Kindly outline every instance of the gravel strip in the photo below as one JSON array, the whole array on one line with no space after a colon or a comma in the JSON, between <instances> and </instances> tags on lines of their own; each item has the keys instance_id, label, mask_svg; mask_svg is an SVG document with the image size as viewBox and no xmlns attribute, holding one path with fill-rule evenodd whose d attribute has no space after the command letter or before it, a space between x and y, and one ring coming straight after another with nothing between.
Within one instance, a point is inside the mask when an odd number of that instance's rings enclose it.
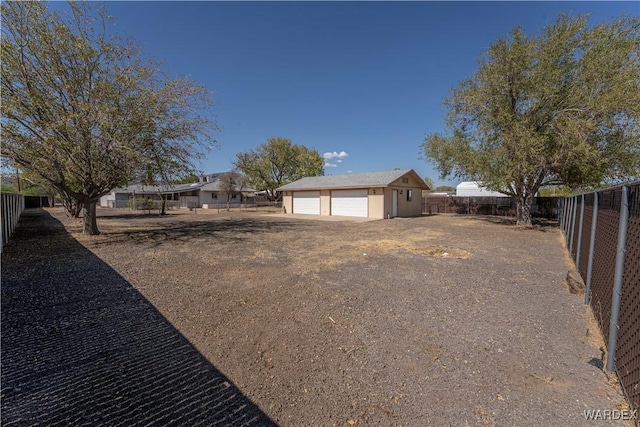
<instances>
[{"instance_id":1,"label":"gravel strip","mask_svg":"<svg viewBox=\"0 0 640 427\"><path fill-rule=\"evenodd\" d=\"M274 424L210 363L137 291L119 274L70 236L59 222L42 210L26 210L10 244L2 255L2 339L1 343L2 425L244 425L249 426Z\"/></svg>"}]
</instances>

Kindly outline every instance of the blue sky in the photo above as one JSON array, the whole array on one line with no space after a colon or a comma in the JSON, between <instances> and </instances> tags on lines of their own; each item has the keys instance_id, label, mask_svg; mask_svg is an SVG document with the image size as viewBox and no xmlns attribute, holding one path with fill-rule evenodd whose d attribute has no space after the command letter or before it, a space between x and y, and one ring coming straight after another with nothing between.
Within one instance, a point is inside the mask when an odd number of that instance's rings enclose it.
<instances>
[{"instance_id":1,"label":"blue sky","mask_svg":"<svg viewBox=\"0 0 640 427\"><path fill-rule=\"evenodd\" d=\"M272 136L279 136L318 150L322 154L329 152L325 174L374 171L412 167L422 176L429 176L437 185L458 183L440 179L432 166L419 158L419 147L427 133L445 132L442 103L449 90L476 70L478 59L496 39L506 36L518 24L528 33L538 33L562 12L573 14L591 13L591 24L624 14L640 15L640 2L203 2L107 2L107 11L116 18L114 30L121 35L131 37L142 47L145 54L163 62L163 69L171 75L187 75L213 92L214 105L210 112L222 128L215 136L219 144L200 165L204 173L230 170L236 153L253 149Z\"/></svg>"}]
</instances>

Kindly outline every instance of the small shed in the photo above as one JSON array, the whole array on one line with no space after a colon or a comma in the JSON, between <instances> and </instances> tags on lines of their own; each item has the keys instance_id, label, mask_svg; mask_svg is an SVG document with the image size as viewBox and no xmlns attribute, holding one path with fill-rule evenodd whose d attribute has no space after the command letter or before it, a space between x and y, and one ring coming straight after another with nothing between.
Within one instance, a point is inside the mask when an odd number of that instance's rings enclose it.
<instances>
[{"instance_id":1,"label":"small shed","mask_svg":"<svg viewBox=\"0 0 640 427\"><path fill-rule=\"evenodd\" d=\"M389 171L309 177L303 178L276 189L283 192L283 208L285 213L340 216L363 217L382 219L386 218L418 216L422 214L421 191L430 189L413 169L398 169Z\"/></svg>"}]
</instances>

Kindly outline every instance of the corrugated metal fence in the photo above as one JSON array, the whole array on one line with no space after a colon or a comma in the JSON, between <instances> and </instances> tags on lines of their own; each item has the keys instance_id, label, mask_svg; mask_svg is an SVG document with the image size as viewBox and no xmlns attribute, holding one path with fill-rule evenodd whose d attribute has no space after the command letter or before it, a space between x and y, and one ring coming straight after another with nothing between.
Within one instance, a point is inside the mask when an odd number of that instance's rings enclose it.
<instances>
[{"instance_id":1,"label":"corrugated metal fence","mask_svg":"<svg viewBox=\"0 0 640 427\"><path fill-rule=\"evenodd\" d=\"M2 215L1 220L2 224L1 229L1 235L2 245L0 248L0 252L9 239L18 222L21 214L25 208L25 197L19 194L1 193L1 213Z\"/></svg>"},{"instance_id":2,"label":"corrugated metal fence","mask_svg":"<svg viewBox=\"0 0 640 427\"><path fill-rule=\"evenodd\" d=\"M610 371L616 371L623 388L633 409L640 409L640 181L629 184L567 198L559 199L559 223L566 237L568 250L587 286L585 303L590 303L607 343L608 356L606 369Z\"/></svg>"}]
</instances>

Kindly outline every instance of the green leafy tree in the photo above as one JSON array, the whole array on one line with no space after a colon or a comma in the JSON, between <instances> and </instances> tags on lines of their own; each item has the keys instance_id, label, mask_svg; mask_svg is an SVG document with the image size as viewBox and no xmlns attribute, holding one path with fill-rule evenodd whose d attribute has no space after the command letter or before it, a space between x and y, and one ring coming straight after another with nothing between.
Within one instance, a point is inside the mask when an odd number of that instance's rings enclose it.
<instances>
[{"instance_id":1,"label":"green leafy tree","mask_svg":"<svg viewBox=\"0 0 640 427\"><path fill-rule=\"evenodd\" d=\"M172 183L177 184L185 184L198 183L199 181L199 175L194 172L190 173L185 176L177 179Z\"/></svg>"},{"instance_id":2,"label":"green leafy tree","mask_svg":"<svg viewBox=\"0 0 640 427\"><path fill-rule=\"evenodd\" d=\"M108 17L101 7L85 2L70 2L68 15L49 12L44 2L2 2L2 56L1 73L2 95L2 155L24 170L33 172L59 190L64 200L84 207L84 233L99 234L96 221L96 202L115 187L124 186L151 171L155 179L166 180L174 177L178 171L191 169L193 161L202 156L208 147L215 124L200 112L211 104L207 90L185 78L171 79L164 75L156 64L143 58L139 49L133 44L107 34Z\"/></svg>"},{"instance_id":3,"label":"green leafy tree","mask_svg":"<svg viewBox=\"0 0 640 427\"><path fill-rule=\"evenodd\" d=\"M246 186L246 177L239 173L234 171L221 174L218 179L219 185L221 191L226 194L227 198L227 212L230 208L230 202L233 197L240 194L242 200L242 191Z\"/></svg>"},{"instance_id":4,"label":"green leafy tree","mask_svg":"<svg viewBox=\"0 0 640 427\"><path fill-rule=\"evenodd\" d=\"M429 191L433 191L435 189L435 185L433 181L430 177L424 177L424 181L427 185L429 188L428 192Z\"/></svg>"},{"instance_id":5,"label":"green leafy tree","mask_svg":"<svg viewBox=\"0 0 640 427\"><path fill-rule=\"evenodd\" d=\"M39 176L28 171L21 170L12 165L9 159L3 159L3 171L5 171L3 178L8 185L8 187L3 188L2 192L9 192L18 193L27 196L46 196L49 200L49 206L54 206L55 198L57 190Z\"/></svg>"},{"instance_id":6,"label":"green leafy tree","mask_svg":"<svg viewBox=\"0 0 640 427\"><path fill-rule=\"evenodd\" d=\"M308 148L302 145L293 144L290 140L276 137L270 137L267 142L260 145L258 149L236 154L235 166L248 178L250 186L267 192L271 200L278 200L282 196L275 191L278 187L307 176L316 176L324 174L324 159L317 150Z\"/></svg>"},{"instance_id":7,"label":"green leafy tree","mask_svg":"<svg viewBox=\"0 0 640 427\"><path fill-rule=\"evenodd\" d=\"M568 187L564 186L556 186L554 185L543 188L538 192L538 196L543 197L562 197L569 196L573 193Z\"/></svg>"},{"instance_id":8,"label":"green leafy tree","mask_svg":"<svg viewBox=\"0 0 640 427\"><path fill-rule=\"evenodd\" d=\"M13 185L7 184L0 184L0 193L18 193L17 189Z\"/></svg>"},{"instance_id":9,"label":"green leafy tree","mask_svg":"<svg viewBox=\"0 0 640 427\"><path fill-rule=\"evenodd\" d=\"M546 27L540 36L526 36L520 28L515 28L509 37L495 42L481 59L475 75L459 84L445 102L447 124L451 131L451 135L432 134L427 136L422 146L423 157L434 163L443 177L450 176L481 182L484 187L512 196L517 204L517 224L531 225L530 207L535 193L544 185L595 186L604 181L617 181L640 176L640 19L623 17L612 22L588 27L586 18L561 15L554 24Z\"/></svg>"},{"instance_id":10,"label":"green leafy tree","mask_svg":"<svg viewBox=\"0 0 640 427\"><path fill-rule=\"evenodd\" d=\"M437 186L435 189L435 191L442 192L456 192L456 188L452 186L448 186L444 185L442 186Z\"/></svg>"}]
</instances>

